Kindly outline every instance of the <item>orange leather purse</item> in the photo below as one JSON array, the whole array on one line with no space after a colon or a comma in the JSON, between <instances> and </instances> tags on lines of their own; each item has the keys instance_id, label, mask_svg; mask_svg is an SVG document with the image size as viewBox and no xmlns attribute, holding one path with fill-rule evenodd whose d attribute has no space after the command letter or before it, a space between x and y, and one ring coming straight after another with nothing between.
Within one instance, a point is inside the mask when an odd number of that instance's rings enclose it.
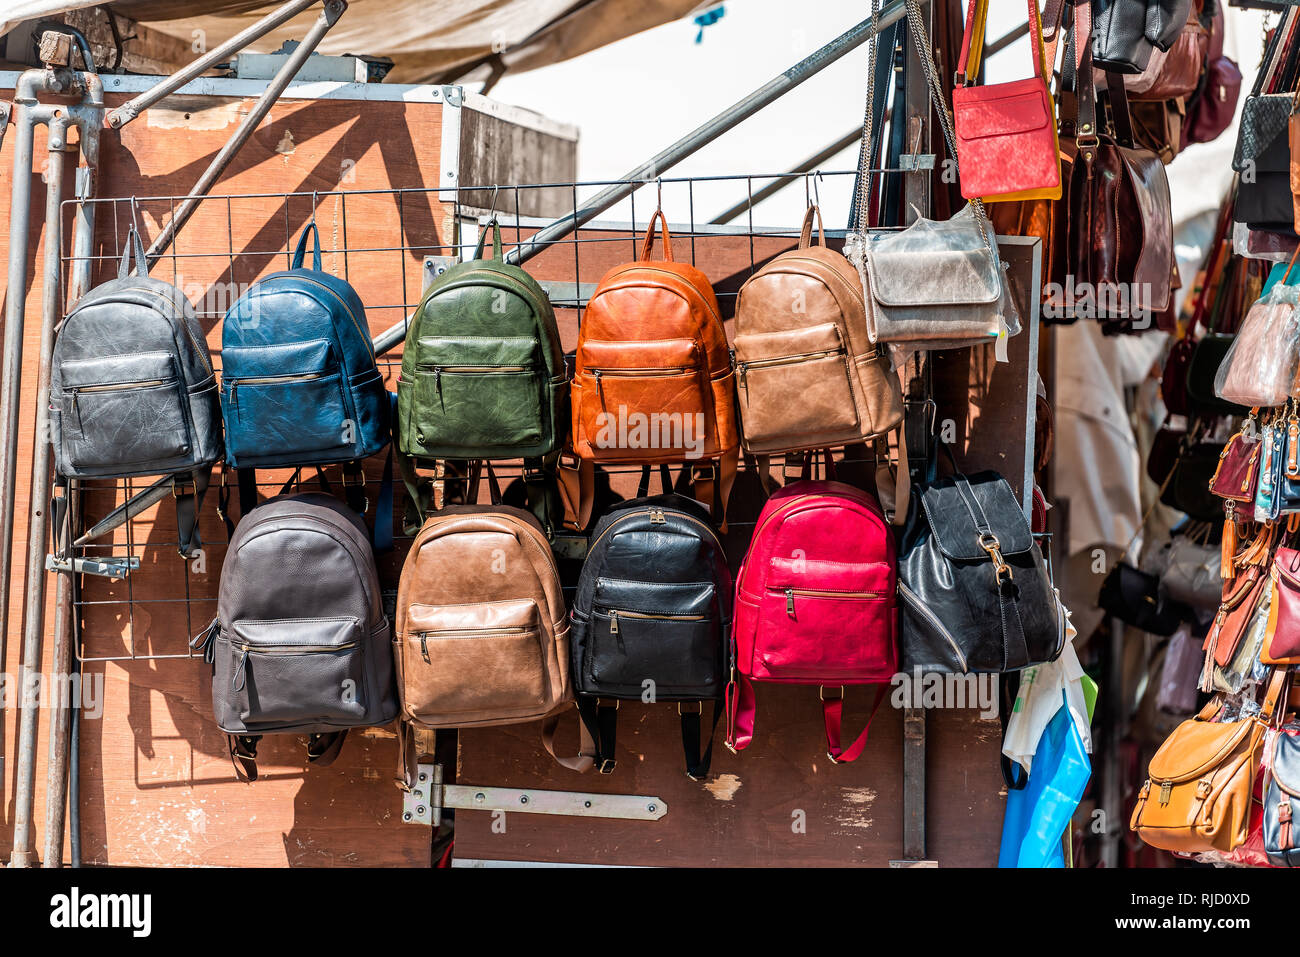
<instances>
[{"instance_id":1,"label":"orange leather purse","mask_svg":"<svg viewBox=\"0 0 1300 957\"><path fill-rule=\"evenodd\" d=\"M1212 700L1196 717L1180 724L1154 755L1131 817L1130 826L1150 846L1181 852L1230 851L1246 842L1255 776L1261 760L1266 730L1272 721L1287 680L1287 669L1274 669L1262 707L1257 715L1235 721L1216 723L1211 721L1222 705L1221 699Z\"/></svg>"},{"instance_id":2,"label":"orange leather purse","mask_svg":"<svg viewBox=\"0 0 1300 957\"><path fill-rule=\"evenodd\" d=\"M713 509L714 520L721 524L739 460L739 439L735 411L735 384L727 342L715 294L706 276L691 264L674 261L669 230L662 210L656 210L647 230L638 261L609 269L592 294L582 319L576 354L576 372L571 388L572 446L578 465L560 464L560 480L568 527L581 530L590 523L594 498L594 465L599 462L650 465L688 464L692 469L695 498ZM662 227L663 259L652 259L657 225Z\"/></svg>"}]
</instances>

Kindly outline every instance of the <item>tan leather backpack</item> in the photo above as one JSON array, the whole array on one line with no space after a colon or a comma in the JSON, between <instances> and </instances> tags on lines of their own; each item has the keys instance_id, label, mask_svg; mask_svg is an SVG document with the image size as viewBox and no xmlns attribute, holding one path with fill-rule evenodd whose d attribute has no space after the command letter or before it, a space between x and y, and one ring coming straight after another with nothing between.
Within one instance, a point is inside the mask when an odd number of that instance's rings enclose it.
<instances>
[{"instance_id":1,"label":"tan leather backpack","mask_svg":"<svg viewBox=\"0 0 1300 957\"><path fill-rule=\"evenodd\" d=\"M818 206L810 205L804 218L798 247L775 257L745 282L740 291L735 320L736 369L743 448L756 457L765 485L769 456L868 442L876 443L878 456L886 433L901 429L904 414L900 383L888 356L878 353L868 334L862 284L856 269L842 254L826 246ZM904 457L897 471L894 510L898 522L907 512L907 469ZM818 227L818 243L811 242L814 216Z\"/></svg>"},{"instance_id":2,"label":"tan leather backpack","mask_svg":"<svg viewBox=\"0 0 1300 957\"><path fill-rule=\"evenodd\" d=\"M1211 720L1222 706L1222 700L1214 699L1194 718L1181 723L1153 756L1129 825L1149 845L1171 851L1189 852L1230 851L1244 843L1247 837L1255 776L1260 766L1267 729L1280 703L1288 669L1276 668L1269 682L1265 699L1257 716L1217 724Z\"/></svg>"},{"instance_id":3,"label":"tan leather backpack","mask_svg":"<svg viewBox=\"0 0 1300 957\"><path fill-rule=\"evenodd\" d=\"M714 522L721 524L739 460L739 440L735 420L735 387L724 327L714 291L706 276L689 263L674 261L667 221L658 209L649 223L638 261L614 267L601 279L583 314L577 347L575 376L570 391L572 410L572 447L578 466L561 465L560 475L569 528L586 529L592 517L595 463L682 464L692 467L695 497L713 510ZM657 224L662 226L663 259L652 260Z\"/></svg>"},{"instance_id":4,"label":"tan leather backpack","mask_svg":"<svg viewBox=\"0 0 1300 957\"><path fill-rule=\"evenodd\" d=\"M402 784L409 788L414 780L413 727L429 729L502 725L552 718L544 728L544 743L553 755L554 724L574 700L569 675L569 625L557 567L543 529L534 515L522 509L497 504L448 506L431 514L415 538L400 575L396 611L394 653L402 722ZM589 758L556 759L566 766L585 771Z\"/></svg>"}]
</instances>

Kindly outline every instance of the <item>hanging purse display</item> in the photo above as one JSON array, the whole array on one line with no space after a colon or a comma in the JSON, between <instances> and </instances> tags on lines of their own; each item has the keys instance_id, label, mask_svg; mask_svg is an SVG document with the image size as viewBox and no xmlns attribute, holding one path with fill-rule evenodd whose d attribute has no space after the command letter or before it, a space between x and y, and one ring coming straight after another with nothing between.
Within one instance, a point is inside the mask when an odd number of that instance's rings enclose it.
<instances>
[{"instance_id":1,"label":"hanging purse display","mask_svg":"<svg viewBox=\"0 0 1300 957\"><path fill-rule=\"evenodd\" d=\"M952 102L962 196L968 199L983 198L986 202L1061 198L1062 188L1055 109L1049 86L1040 19L1036 0L1027 0L1032 75L1024 79L989 85L968 85L980 74L988 0L970 0Z\"/></svg>"},{"instance_id":2,"label":"hanging purse display","mask_svg":"<svg viewBox=\"0 0 1300 957\"><path fill-rule=\"evenodd\" d=\"M1300 867L1300 849L1297 845L1296 818L1300 818L1300 737L1280 731L1273 738L1270 760L1265 763L1268 769L1263 795L1263 842L1269 862L1276 866Z\"/></svg>"},{"instance_id":3,"label":"hanging purse display","mask_svg":"<svg viewBox=\"0 0 1300 957\"><path fill-rule=\"evenodd\" d=\"M866 298L868 329L872 342L892 342L904 350L957 347L992 342L1004 329L1009 336L1019 333L1019 320L1002 273L1004 269L996 249L996 237L978 198L949 220L938 221L920 218L904 230L875 233L866 230L872 178L868 151L864 151L856 204L860 231L849 232L843 252L859 270ZM908 7L909 32L916 46L950 154L957 157L955 141L931 57L928 37L918 11ZM877 43L871 41L868 54L868 108L864 124L864 143L872 142L872 104ZM877 15L881 4L873 0Z\"/></svg>"},{"instance_id":4,"label":"hanging purse display","mask_svg":"<svg viewBox=\"0 0 1300 957\"><path fill-rule=\"evenodd\" d=\"M1190 617L1189 608L1165 599L1159 588L1160 579L1125 562L1119 562L1111 568L1102 584L1097 602L1098 606L1114 618L1142 631L1159 636L1171 636L1186 617Z\"/></svg>"},{"instance_id":5,"label":"hanging purse display","mask_svg":"<svg viewBox=\"0 0 1300 957\"><path fill-rule=\"evenodd\" d=\"M1095 10L1091 44L1093 57L1098 66L1119 74L1139 74L1146 68L1154 50L1168 50L1176 40L1192 5L1192 0L1093 0Z\"/></svg>"},{"instance_id":6,"label":"hanging purse display","mask_svg":"<svg viewBox=\"0 0 1300 957\"><path fill-rule=\"evenodd\" d=\"M1254 522L1274 522L1280 514L1280 502L1278 490L1282 480L1282 473L1285 466L1285 451L1286 437L1285 430L1280 423L1271 422L1264 425L1261 431L1260 458L1253 513Z\"/></svg>"},{"instance_id":7,"label":"hanging purse display","mask_svg":"<svg viewBox=\"0 0 1300 957\"><path fill-rule=\"evenodd\" d=\"M1287 31L1280 26L1274 33L1250 95L1244 103L1232 165L1233 170L1240 174L1234 217L1236 221L1247 224L1250 228L1294 235L1295 216L1290 184L1290 149L1288 127L1295 95L1291 90L1295 84L1294 68L1283 69L1281 61L1287 50Z\"/></svg>"},{"instance_id":8,"label":"hanging purse display","mask_svg":"<svg viewBox=\"0 0 1300 957\"><path fill-rule=\"evenodd\" d=\"M1223 510L1222 502L1211 492L1210 485L1219 463L1222 446L1217 442L1204 440L1193 435L1183 445L1169 481L1160 497L1162 503L1199 521L1216 521L1222 517Z\"/></svg>"},{"instance_id":9,"label":"hanging purse display","mask_svg":"<svg viewBox=\"0 0 1300 957\"><path fill-rule=\"evenodd\" d=\"M1231 582L1225 582L1222 601L1202 646L1207 655L1200 685L1203 691L1212 691L1213 667L1226 667L1237 652L1239 644L1245 637L1262 601L1266 600L1269 592L1269 578L1264 569L1257 565L1250 565Z\"/></svg>"},{"instance_id":10,"label":"hanging purse display","mask_svg":"<svg viewBox=\"0 0 1300 957\"><path fill-rule=\"evenodd\" d=\"M1222 580L1220 574L1221 560L1220 549L1203 540L1197 541L1189 535L1179 535L1170 542L1165 571L1161 578L1161 587L1168 598L1200 611L1212 611L1221 603Z\"/></svg>"},{"instance_id":11,"label":"hanging purse display","mask_svg":"<svg viewBox=\"0 0 1300 957\"><path fill-rule=\"evenodd\" d=\"M1224 446L1219 458L1219 462L1210 483L1210 491L1215 495L1230 502L1239 503L1253 502L1255 497L1261 445L1257 426L1251 418L1250 424L1231 436Z\"/></svg>"},{"instance_id":12,"label":"hanging purse display","mask_svg":"<svg viewBox=\"0 0 1300 957\"><path fill-rule=\"evenodd\" d=\"M1288 118L1288 179L1292 197L1293 217L1293 224L1297 232L1300 232L1300 85L1293 97L1291 112Z\"/></svg>"},{"instance_id":13,"label":"hanging purse display","mask_svg":"<svg viewBox=\"0 0 1300 957\"><path fill-rule=\"evenodd\" d=\"M1168 184L1163 165L1153 153L1135 148L1122 78L1109 74L1111 106L1115 129L1113 136L1099 130L1096 93L1092 78L1089 45L1083 45L1083 60L1079 68L1078 160L1074 165L1070 190L1070 244L1076 283L1091 290L1095 301L1094 316L1131 319L1165 311L1169 304L1173 266L1173 237ZM1088 36L1088 6L1082 3L1075 9L1075 36Z\"/></svg>"}]
</instances>

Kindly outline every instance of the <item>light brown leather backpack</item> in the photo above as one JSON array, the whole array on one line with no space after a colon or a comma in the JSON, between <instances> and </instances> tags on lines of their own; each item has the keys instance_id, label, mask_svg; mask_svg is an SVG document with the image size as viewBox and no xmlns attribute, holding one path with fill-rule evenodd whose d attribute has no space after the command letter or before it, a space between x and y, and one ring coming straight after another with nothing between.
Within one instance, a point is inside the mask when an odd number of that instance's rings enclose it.
<instances>
[{"instance_id":1,"label":"light brown leather backpack","mask_svg":"<svg viewBox=\"0 0 1300 957\"><path fill-rule=\"evenodd\" d=\"M415 538L400 575L396 611L394 652L402 722L402 783L409 788L414 780L413 730L501 725L551 718L543 727L544 742L552 755L555 723L574 700L569 674L569 625L558 572L546 535L536 517L522 509L497 504L448 506L431 514ZM556 759L565 766L583 771L592 764L590 758ZM494 503L500 500L492 475Z\"/></svg>"},{"instance_id":2,"label":"light brown leather backpack","mask_svg":"<svg viewBox=\"0 0 1300 957\"><path fill-rule=\"evenodd\" d=\"M595 462L652 465L684 464L692 467L695 498L711 508L715 523L721 524L739 460L739 440L735 420L735 385L723 324L714 291L706 276L691 264L674 261L669 231L662 210L656 210L647 230L638 261L609 269L593 293L582 318L576 354L576 369L570 392L572 411L572 450L578 458L578 466L561 465L560 476L569 528L586 529L592 517ZM663 260L652 260L656 225L662 225Z\"/></svg>"},{"instance_id":3,"label":"light brown leather backpack","mask_svg":"<svg viewBox=\"0 0 1300 957\"><path fill-rule=\"evenodd\" d=\"M765 486L769 456L873 441L888 462L887 432L901 429L904 414L900 383L887 355L880 354L868 335L862 285L856 269L842 254L826 246L818 206L810 205L805 216L798 247L774 257L740 288L735 321L736 370L743 448L756 458ZM907 513L907 470L904 446L900 443L901 462L896 477L894 512L899 523ZM811 243L814 216L818 225L818 243Z\"/></svg>"}]
</instances>

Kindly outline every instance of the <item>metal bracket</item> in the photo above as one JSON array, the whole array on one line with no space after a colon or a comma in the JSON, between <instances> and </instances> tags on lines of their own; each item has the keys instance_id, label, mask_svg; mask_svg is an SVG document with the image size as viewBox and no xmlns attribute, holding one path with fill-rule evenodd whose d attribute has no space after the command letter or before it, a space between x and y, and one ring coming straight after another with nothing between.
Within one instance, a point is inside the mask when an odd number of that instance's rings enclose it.
<instances>
[{"instance_id":1,"label":"metal bracket","mask_svg":"<svg viewBox=\"0 0 1300 957\"><path fill-rule=\"evenodd\" d=\"M423 288L426 289L450 267L461 262L460 256L431 256L425 258L424 263Z\"/></svg>"},{"instance_id":2,"label":"metal bracket","mask_svg":"<svg viewBox=\"0 0 1300 957\"><path fill-rule=\"evenodd\" d=\"M0 101L0 149L2 149L5 135L13 109L13 104L9 102Z\"/></svg>"},{"instance_id":3,"label":"metal bracket","mask_svg":"<svg viewBox=\"0 0 1300 957\"><path fill-rule=\"evenodd\" d=\"M403 822L438 827L441 822L441 812L445 809L497 811L647 821L658 820L668 813L668 805L657 796L606 794L465 785L443 785L441 764L421 764L417 766L417 783L403 798Z\"/></svg>"},{"instance_id":4,"label":"metal bracket","mask_svg":"<svg viewBox=\"0 0 1300 957\"><path fill-rule=\"evenodd\" d=\"M97 559L77 557L73 559L59 558L51 554L46 554L46 571L68 572L78 574L90 574L117 580L125 579L131 571L137 570L140 566L140 560L138 556Z\"/></svg>"},{"instance_id":5,"label":"metal bracket","mask_svg":"<svg viewBox=\"0 0 1300 957\"><path fill-rule=\"evenodd\" d=\"M936 155L928 152L927 154L903 154L898 157L898 170L911 172L935 169Z\"/></svg>"}]
</instances>

